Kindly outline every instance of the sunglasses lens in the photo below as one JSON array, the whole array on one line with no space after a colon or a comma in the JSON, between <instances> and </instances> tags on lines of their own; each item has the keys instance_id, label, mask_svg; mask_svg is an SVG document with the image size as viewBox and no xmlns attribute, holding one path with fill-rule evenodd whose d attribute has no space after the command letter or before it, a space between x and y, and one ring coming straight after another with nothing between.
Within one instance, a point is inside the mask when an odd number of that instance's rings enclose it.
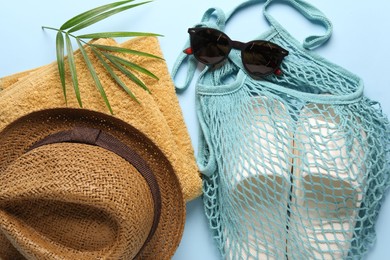
<instances>
[{"instance_id":1,"label":"sunglasses lens","mask_svg":"<svg viewBox=\"0 0 390 260\"><path fill-rule=\"evenodd\" d=\"M280 47L271 43L267 42L259 41L254 41L247 44L245 48L241 51L243 64L245 68L251 75L258 76L265 76L273 73L277 69L281 62L284 56Z\"/></svg>"},{"instance_id":2,"label":"sunglasses lens","mask_svg":"<svg viewBox=\"0 0 390 260\"><path fill-rule=\"evenodd\" d=\"M190 30L191 40L191 46L193 53L197 60L207 65L217 64L224 60L230 51L229 39L226 35L219 31L212 29L204 29L199 31L191 32Z\"/></svg>"}]
</instances>

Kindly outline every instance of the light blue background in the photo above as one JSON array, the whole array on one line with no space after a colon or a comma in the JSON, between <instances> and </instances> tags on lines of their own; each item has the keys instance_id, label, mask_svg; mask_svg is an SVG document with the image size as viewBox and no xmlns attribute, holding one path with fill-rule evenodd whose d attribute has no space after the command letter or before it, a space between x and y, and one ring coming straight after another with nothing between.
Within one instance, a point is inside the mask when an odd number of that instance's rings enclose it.
<instances>
[{"instance_id":1,"label":"light blue background","mask_svg":"<svg viewBox=\"0 0 390 260\"><path fill-rule=\"evenodd\" d=\"M390 38L389 34L390 14L390 1L386 0L361 1L357 0L308 0L326 14L334 24L334 34L325 46L315 50L315 52L361 76L365 83L365 95L380 102L385 113L390 116ZM55 32L41 30L42 25L58 27L69 18L86 10L111 2L107 0L59 0L9 1L2 0L0 4L0 77L46 64L55 60ZM160 41L166 61L170 69L188 37L186 29L199 21L204 11L210 7L219 7L228 12L241 2L237 0L157 0L144 6L127 11L91 27L82 32L122 31L148 31L163 34ZM202 199L197 199L187 204L187 218L183 239L173 259L178 260L211 260L220 258L208 229L208 225L203 212ZM267 29L267 24L261 14L261 5L256 5L237 14L227 27L226 33L233 39L247 41L259 35ZM310 34L322 32L322 28L312 25L293 9L285 5L275 4L270 8L270 12L298 39L302 40ZM390 198L384 202L377 224L377 242L368 255L368 260L390 259ZM195 150L197 146L198 127L195 113L194 98L194 84L188 91L178 96Z\"/></svg>"}]
</instances>

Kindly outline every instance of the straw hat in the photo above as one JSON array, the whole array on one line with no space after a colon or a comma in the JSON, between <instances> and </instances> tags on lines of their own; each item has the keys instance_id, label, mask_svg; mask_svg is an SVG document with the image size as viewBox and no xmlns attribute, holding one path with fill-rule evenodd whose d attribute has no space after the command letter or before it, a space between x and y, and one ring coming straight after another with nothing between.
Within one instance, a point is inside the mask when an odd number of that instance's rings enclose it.
<instances>
[{"instance_id":1,"label":"straw hat","mask_svg":"<svg viewBox=\"0 0 390 260\"><path fill-rule=\"evenodd\" d=\"M141 104L136 102L120 87L115 82L87 46L86 51L90 54L91 60L106 92L115 116L138 129L154 142L167 156L179 178L186 201L196 198L201 194L202 186L200 175L196 163L190 138L184 122L180 106L175 91L174 86L165 62L162 60L126 54L121 55L125 58L146 68L159 77L159 81L140 73L134 73L150 88L151 94L139 87L125 76L120 79L131 89ZM44 109L70 107L79 108L72 85L68 68L66 73L68 103L65 104L58 73L57 64L53 63L39 68L13 75L0 79L0 108L0 130L15 120L29 113ZM109 114L110 113L96 88L93 80L80 52L75 50L74 56L77 70L78 81L84 108ZM127 48L150 53L162 57L159 43L156 37L138 37L120 44L111 39L101 39L96 43ZM67 59L64 64L68 64Z\"/></svg>"},{"instance_id":2,"label":"straw hat","mask_svg":"<svg viewBox=\"0 0 390 260\"><path fill-rule=\"evenodd\" d=\"M147 137L132 126L114 117L98 112L82 109L60 108L39 111L26 115L13 122L0 132L0 213L0 259L107 259L170 259L179 244L183 231L185 216L185 204L179 181L169 161L162 151Z\"/></svg>"}]
</instances>

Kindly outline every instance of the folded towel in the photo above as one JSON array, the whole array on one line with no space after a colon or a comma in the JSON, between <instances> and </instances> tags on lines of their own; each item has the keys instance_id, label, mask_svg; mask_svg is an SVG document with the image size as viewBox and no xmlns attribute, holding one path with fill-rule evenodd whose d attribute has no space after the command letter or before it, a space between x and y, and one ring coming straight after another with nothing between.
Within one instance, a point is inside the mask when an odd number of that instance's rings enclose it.
<instances>
[{"instance_id":1,"label":"folded towel","mask_svg":"<svg viewBox=\"0 0 390 260\"><path fill-rule=\"evenodd\" d=\"M124 57L146 68L159 77L159 81L140 73L134 72L150 89L151 94L142 89L126 77L122 77L123 82L130 88L140 102L138 105L111 77L95 57L91 58L93 64L105 90L113 110L114 116L132 125L144 133L159 146L169 158L178 174L182 186L185 199L190 200L198 197L201 193L201 180L196 164L190 138L186 127L170 75L165 62L162 60L127 54L120 54ZM0 94L0 130L18 118L34 111L45 109L66 107L56 62L46 66L0 79L0 88L4 89ZM79 86L84 108L105 113L109 112L95 85L79 50L75 51L74 55L78 76ZM150 53L162 57L160 47L156 37L140 37L124 42L119 46ZM72 86L70 73L66 69L67 92L68 102L67 107L79 108ZM113 39L101 39L96 43L115 46L119 45ZM86 46L87 53L91 54L91 50Z\"/></svg>"}]
</instances>

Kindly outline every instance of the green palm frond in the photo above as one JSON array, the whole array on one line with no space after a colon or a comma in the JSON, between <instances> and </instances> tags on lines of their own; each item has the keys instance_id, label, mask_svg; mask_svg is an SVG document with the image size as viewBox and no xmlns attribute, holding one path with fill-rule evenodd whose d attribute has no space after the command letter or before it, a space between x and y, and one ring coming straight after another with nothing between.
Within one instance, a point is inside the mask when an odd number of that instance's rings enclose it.
<instances>
[{"instance_id":1,"label":"green palm frond","mask_svg":"<svg viewBox=\"0 0 390 260\"><path fill-rule=\"evenodd\" d=\"M133 99L139 103L139 102L133 93L114 70L115 69L127 77L137 85L150 93L144 82L135 75L132 71L137 71L157 80L159 78L147 69L126 59L115 55L115 53L142 56L155 59L162 59L162 58L152 54L135 50L119 47L84 42L83 39L93 39L117 37L156 36L161 36L163 35L146 32L124 32L120 31L91 33L80 35L74 35L73 33L105 19L111 16L129 9L149 3L150 1L146 1L138 3L131 3L136 0L127 0L112 3L98 7L82 13L66 21L59 29L43 26L42 29L48 29L57 31L56 42L56 50L57 64L65 101L67 103L65 63L65 49L68 56L68 63L73 87L79 106L83 106L81 98L77 75L77 71L73 54L72 39L76 41L82 56L89 71L92 77L96 87L110 112L113 113L108 97L92 63L88 53L83 44L87 45L92 51L92 53L102 65L116 83Z\"/></svg>"},{"instance_id":2,"label":"green palm frond","mask_svg":"<svg viewBox=\"0 0 390 260\"><path fill-rule=\"evenodd\" d=\"M117 37L115 38L122 37L127 37L146 36L163 36L159 34L140 32L103 32L101 33L96 33L81 35L78 36L78 38L90 39L103 38L112 38Z\"/></svg>"},{"instance_id":3,"label":"green palm frond","mask_svg":"<svg viewBox=\"0 0 390 260\"><path fill-rule=\"evenodd\" d=\"M113 114L113 112L107 97L103 87L92 64L92 63L85 50L84 47L79 39L77 39L77 41L80 50L86 63L92 77L98 90L100 93L106 105L112 114Z\"/></svg>"},{"instance_id":4,"label":"green palm frond","mask_svg":"<svg viewBox=\"0 0 390 260\"><path fill-rule=\"evenodd\" d=\"M82 103L81 99L80 92L78 85L77 71L76 68L74 58L72 44L69 36L67 32L65 35L67 51L68 55L68 59L70 71L71 73L72 81L74 88L76 96L78 102L80 107L82 107Z\"/></svg>"},{"instance_id":5,"label":"green palm frond","mask_svg":"<svg viewBox=\"0 0 390 260\"><path fill-rule=\"evenodd\" d=\"M149 0L148 2L144 2L137 4L120 7L108 11L103 13L100 13L97 15L90 17L87 19L81 22L69 29L69 32L74 32L80 30L98 22L107 18L113 15L118 13L147 3L150 2Z\"/></svg>"},{"instance_id":6,"label":"green palm frond","mask_svg":"<svg viewBox=\"0 0 390 260\"><path fill-rule=\"evenodd\" d=\"M63 34L60 32L57 33L56 42L56 49L57 61L58 69L62 86L62 87L66 105L67 104L65 76L65 72L64 55L64 41Z\"/></svg>"},{"instance_id":7,"label":"green palm frond","mask_svg":"<svg viewBox=\"0 0 390 260\"><path fill-rule=\"evenodd\" d=\"M149 93L150 93L150 91L144 83L131 72L128 70L118 62L109 55L107 53L103 53L106 58L119 70L129 78L135 83L139 86L141 87Z\"/></svg>"},{"instance_id":8,"label":"green palm frond","mask_svg":"<svg viewBox=\"0 0 390 260\"><path fill-rule=\"evenodd\" d=\"M100 61L105 68L109 73L114 80L138 103L140 103L139 102L132 92L126 85L118 76L104 59L100 53L94 49L93 50L93 51Z\"/></svg>"},{"instance_id":9,"label":"green palm frond","mask_svg":"<svg viewBox=\"0 0 390 260\"><path fill-rule=\"evenodd\" d=\"M103 50L120 53L126 53L134 55L142 56L159 59L164 60L164 59L158 56L151 54L143 52L130 49L113 46L102 45L96 44L89 44L93 47Z\"/></svg>"},{"instance_id":10,"label":"green palm frond","mask_svg":"<svg viewBox=\"0 0 390 260\"><path fill-rule=\"evenodd\" d=\"M108 54L112 59L127 67L131 69L136 70L148 76L158 80L158 77L148 70L138 65L123 58Z\"/></svg>"},{"instance_id":11,"label":"green palm frond","mask_svg":"<svg viewBox=\"0 0 390 260\"><path fill-rule=\"evenodd\" d=\"M132 2L135 0L126 0L128 1L124 1L112 3L102 6L92 9L76 16L72 18L63 24L60 28L60 30L65 30L75 26L97 15L121 5L126 4L130 2Z\"/></svg>"}]
</instances>

